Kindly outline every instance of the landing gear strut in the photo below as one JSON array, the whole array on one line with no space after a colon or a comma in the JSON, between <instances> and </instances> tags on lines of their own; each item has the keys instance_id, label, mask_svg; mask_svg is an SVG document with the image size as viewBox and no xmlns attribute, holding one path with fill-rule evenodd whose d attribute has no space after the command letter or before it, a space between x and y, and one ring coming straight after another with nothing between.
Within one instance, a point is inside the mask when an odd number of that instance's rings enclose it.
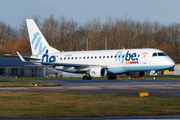
<instances>
[{"instance_id":1,"label":"landing gear strut","mask_svg":"<svg viewBox=\"0 0 180 120\"><path fill-rule=\"evenodd\" d=\"M116 80L118 78L114 75L109 75L108 78L108 80Z\"/></svg>"},{"instance_id":2,"label":"landing gear strut","mask_svg":"<svg viewBox=\"0 0 180 120\"><path fill-rule=\"evenodd\" d=\"M158 78L154 75L156 74L154 72L153 75L152 80L156 80Z\"/></svg>"},{"instance_id":3,"label":"landing gear strut","mask_svg":"<svg viewBox=\"0 0 180 120\"><path fill-rule=\"evenodd\" d=\"M91 76L89 75L84 75L83 78L83 80L91 80Z\"/></svg>"}]
</instances>

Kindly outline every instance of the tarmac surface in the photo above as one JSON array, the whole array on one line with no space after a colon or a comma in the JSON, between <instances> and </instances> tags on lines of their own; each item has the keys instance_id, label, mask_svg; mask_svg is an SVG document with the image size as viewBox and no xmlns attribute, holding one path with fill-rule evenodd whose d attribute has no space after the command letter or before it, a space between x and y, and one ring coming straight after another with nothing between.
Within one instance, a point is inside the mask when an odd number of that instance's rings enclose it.
<instances>
[{"instance_id":1,"label":"tarmac surface","mask_svg":"<svg viewBox=\"0 0 180 120\"><path fill-rule=\"evenodd\" d=\"M89 93L110 94L120 94L135 95L139 95L140 92L148 92L150 97L151 96L180 96L180 79L164 79L150 80L142 79L128 80L123 79L119 80L39 80L33 81L35 80L22 81L25 82L30 82L34 83L38 82L49 83L56 83L60 86L52 87L0 87L0 91L12 91L31 92L76 92ZM98 119L104 120L123 119L180 119L180 114L176 115L167 115L137 116L115 116L95 117L87 117L67 118L47 118L44 120L58 120L56 119L63 120L65 119L70 120L75 120L79 119L83 120ZM42 118L38 118L36 119L26 119L29 120L42 120ZM23 82L21 81L8 81L11 82ZM23 119L14 119L16 120L21 120Z\"/></svg>"},{"instance_id":2,"label":"tarmac surface","mask_svg":"<svg viewBox=\"0 0 180 120\"><path fill-rule=\"evenodd\" d=\"M52 87L0 87L0 91L15 91L34 92L75 92L90 93L109 94L122 94L135 95L139 95L140 92L148 92L150 97L151 96L180 96L180 79L166 79L150 80L140 79L130 80L126 80L122 79L124 80L39 80L33 81L30 80L22 82L30 82L34 83L35 82L52 83L56 83L60 86ZM14 82L18 82L20 81L16 81Z\"/></svg>"},{"instance_id":3,"label":"tarmac surface","mask_svg":"<svg viewBox=\"0 0 180 120\"><path fill-rule=\"evenodd\" d=\"M177 115L155 115L139 116L112 116L96 117L81 117L65 118L29 118L23 119L25 118L20 119L22 118L18 119L2 119L5 120L121 120L119 119L124 120L122 119L127 120L132 120L137 119L135 120L141 119L145 120L149 119L153 120L155 119L162 120L166 119L167 120L173 119L174 120L178 120L180 119L180 115L179 114Z\"/></svg>"}]
</instances>

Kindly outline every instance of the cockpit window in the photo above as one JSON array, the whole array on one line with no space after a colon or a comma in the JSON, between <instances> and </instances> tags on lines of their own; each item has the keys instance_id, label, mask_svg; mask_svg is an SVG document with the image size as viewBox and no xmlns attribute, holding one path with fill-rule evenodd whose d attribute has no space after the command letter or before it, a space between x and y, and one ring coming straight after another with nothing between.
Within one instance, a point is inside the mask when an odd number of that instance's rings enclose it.
<instances>
[{"instance_id":1,"label":"cockpit window","mask_svg":"<svg viewBox=\"0 0 180 120\"><path fill-rule=\"evenodd\" d=\"M163 53L158 53L158 56L168 56L166 54L162 52Z\"/></svg>"},{"instance_id":2,"label":"cockpit window","mask_svg":"<svg viewBox=\"0 0 180 120\"><path fill-rule=\"evenodd\" d=\"M153 53L152 57L157 56L157 53Z\"/></svg>"},{"instance_id":3,"label":"cockpit window","mask_svg":"<svg viewBox=\"0 0 180 120\"><path fill-rule=\"evenodd\" d=\"M159 56L168 56L164 53L163 52L159 53L153 53L152 57Z\"/></svg>"}]
</instances>

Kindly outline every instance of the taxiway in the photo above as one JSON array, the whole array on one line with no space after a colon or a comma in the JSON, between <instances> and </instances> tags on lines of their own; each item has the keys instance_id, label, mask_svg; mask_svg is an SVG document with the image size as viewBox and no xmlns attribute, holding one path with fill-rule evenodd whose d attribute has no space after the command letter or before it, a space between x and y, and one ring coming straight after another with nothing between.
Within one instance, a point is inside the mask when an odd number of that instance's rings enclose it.
<instances>
[{"instance_id":1,"label":"taxiway","mask_svg":"<svg viewBox=\"0 0 180 120\"><path fill-rule=\"evenodd\" d=\"M151 96L180 96L180 79L167 79L149 80L141 79L129 80L125 79L127 80L42 80L30 81L32 80L22 82L37 82L52 83L56 83L60 86L52 87L0 87L0 91L15 91L34 92L77 92L90 93L109 94L122 94L135 95L139 95L140 92L148 92L150 97ZM20 81L16 81L14 82L18 82Z\"/></svg>"}]
</instances>

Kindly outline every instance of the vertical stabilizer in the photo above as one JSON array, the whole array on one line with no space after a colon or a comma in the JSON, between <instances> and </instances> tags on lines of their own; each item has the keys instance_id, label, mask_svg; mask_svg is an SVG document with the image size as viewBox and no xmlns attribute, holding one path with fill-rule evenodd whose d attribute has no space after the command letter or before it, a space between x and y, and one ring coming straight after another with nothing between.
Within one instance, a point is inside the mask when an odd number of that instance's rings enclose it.
<instances>
[{"instance_id":1,"label":"vertical stabilizer","mask_svg":"<svg viewBox=\"0 0 180 120\"><path fill-rule=\"evenodd\" d=\"M54 48L50 46L49 45L41 32L37 26L33 19L26 19L27 25L29 36L30 42L32 53L34 56L38 58L42 57L43 54L48 53L54 53L61 52L59 51Z\"/></svg>"}]
</instances>

